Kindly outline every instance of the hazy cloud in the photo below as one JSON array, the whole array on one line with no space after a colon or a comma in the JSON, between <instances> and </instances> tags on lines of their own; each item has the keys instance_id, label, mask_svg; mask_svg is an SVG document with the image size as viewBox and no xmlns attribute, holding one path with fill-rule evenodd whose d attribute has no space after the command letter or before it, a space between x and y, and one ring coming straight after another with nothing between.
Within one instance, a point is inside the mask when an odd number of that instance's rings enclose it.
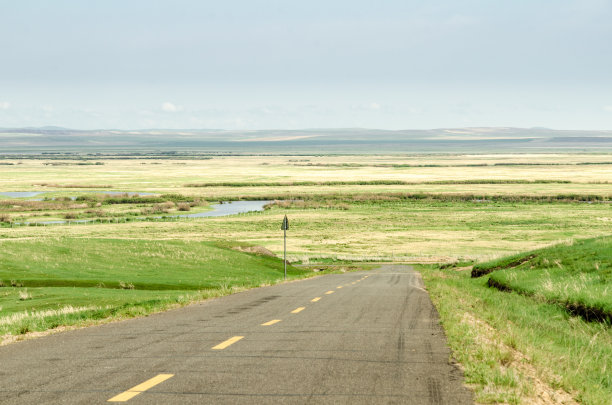
<instances>
[{"instance_id":1,"label":"hazy cloud","mask_svg":"<svg viewBox=\"0 0 612 405\"><path fill-rule=\"evenodd\" d=\"M383 110L387 108L387 107L380 104L376 102L367 102L367 103L352 105L351 104L348 108L352 111L362 112L374 112Z\"/></svg>"},{"instance_id":2,"label":"hazy cloud","mask_svg":"<svg viewBox=\"0 0 612 405\"><path fill-rule=\"evenodd\" d=\"M606 111L612 112L612 105L607 105L602 108Z\"/></svg>"},{"instance_id":3,"label":"hazy cloud","mask_svg":"<svg viewBox=\"0 0 612 405\"><path fill-rule=\"evenodd\" d=\"M182 110L182 107L169 102L164 102L161 107L162 110L166 112L177 112Z\"/></svg>"},{"instance_id":4,"label":"hazy cloud","mask_svg":"<svg viewBox=\"0 0 612 405\"><path fill-rule=\"evenodd\" d=\"M0 102L0 110L5 110L10 108L11 106L11 104L10 103L5 101L6 102Z\"/></svg>"}]
</instances>

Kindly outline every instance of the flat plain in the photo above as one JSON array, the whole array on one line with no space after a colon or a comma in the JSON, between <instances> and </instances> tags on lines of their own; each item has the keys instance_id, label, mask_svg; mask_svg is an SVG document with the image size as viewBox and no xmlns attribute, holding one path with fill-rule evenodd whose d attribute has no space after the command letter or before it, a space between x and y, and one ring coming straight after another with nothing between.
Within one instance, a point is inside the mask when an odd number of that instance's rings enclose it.
<instances>
[{"instance_id":1,"label":"flat plain","mask_svg":"<svg viewBox=\"0 0 612 405\"><path fill-rule=\"evenodd\" d=\"M596 236L609 233L612 216L609 202L612 194L612 154L560 154L556 154L364 156L224 156L203 160L108 159L95 161L104 164L79 166L80 161L37 160L9 161L15 165L3 166L0 177L0 191L44 191L37 198L88 197L91 190L160 194L162 203L170 199L170 209L153 205L161 203L135 200L130 204L106 204L102 201L48 202L48 206L26 207L0 200L0 214L13 221L48 221L68 218L137 218L152 213L176 212L180 200L211 202L236 199L282 200L291 202L259 214L185 222L134 222L130 224L10 229L0 227L0 238L54 237L63 235L91 237L153 238L199 240L240 240L262 245L276 253L282 249L275 221L288 211L295 225L288 251L292 260L315 260L319 258L370 260L448 261L456 259L488 259L543 246L570 238ZM206 210L199 203L192 210Z\"/></svg>"},{"instance_id":2,"label":"flat plain","mask_svg":"<svg viewBox=\"0 0 612 405\"><path fill-rule=\"evenodd\" d=\"M596 362L548 362L541 353L550 336L532 336L538 322L548 322L551 329L567 327L575 334L554 342L555 356L565 359L594 343L610 346L610 328L569 313L537 291L529 299L524 291L508 293L488 286L486 279L469 280L472 263L495 261L554 245L569 246L576 240L601 237L603 253L608 249L612 215L612 153L490 154L338 155L240 155L193 158L100 155L77 158L39 156L35 159L3 159L0 174L0 192L40 192L29 197L0 196L0 281L0 325L7 341L66 325L84 325L145 314L207 298L282 281L282 218L286 214L290 219L288 254L292 279L314 275L311 269L344 272L381 262L419 263L455 357L462 363L478 403L532 403L537 398L568 398L590 404L603 404L611 389L609 378L579 379L576 373L608 367L610 350ZM265 211L224 217L176 219L172 215L208 211L212 202L240 200L269 200ZM520 288L521 268L490 276ZM604 256L582 257L584 268L606 269ZM589 274L597 291L607 291L608 281ZM228 273L229 268L260 268L258 274ZM517 327L509 329L501 323L504 318ZM194 272L190 260L205 270ZM522 322L510 316L523 312ZM163 267L146 266L159 260ZM71 220L70 224L43 224Z\"/></svg>"}]
</instances>

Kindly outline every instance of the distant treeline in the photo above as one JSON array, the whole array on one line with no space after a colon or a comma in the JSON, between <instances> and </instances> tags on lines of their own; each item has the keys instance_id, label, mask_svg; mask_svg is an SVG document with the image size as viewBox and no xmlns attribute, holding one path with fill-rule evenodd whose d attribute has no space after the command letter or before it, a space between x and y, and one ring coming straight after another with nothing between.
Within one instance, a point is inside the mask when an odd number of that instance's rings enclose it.
<instances>
[{"instance_id":1,"label":"distant treeline","mask_svg":"<svg viewBox=\"0 0 612 405\"><path fill-rule=\"evenodd\" d=\"M472 179L468 180L444 180L434 181L414 182L398 180L367 180L345 181L305 181L283 182L216 182L194 183L185 184L184 187L277 187L300 186L328 186L351 185L440 185L463 184L549 184L554 183L567 184L572 182L568 180L533 180L511 179Z\"/></svg>"}]
</instances>

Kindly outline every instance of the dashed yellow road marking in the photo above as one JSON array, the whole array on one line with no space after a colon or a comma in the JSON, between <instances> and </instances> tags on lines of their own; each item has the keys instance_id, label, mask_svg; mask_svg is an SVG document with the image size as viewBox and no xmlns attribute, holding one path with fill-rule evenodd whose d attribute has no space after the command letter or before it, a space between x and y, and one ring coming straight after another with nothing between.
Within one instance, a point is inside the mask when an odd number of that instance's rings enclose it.
<instances>
[{"instance_id":1,"label":"dashed yellow road marking","mask_svg":"<svg viewBox=\"0 0 612 405\"><path fill-rule=\"evenodd\" d=\"M342 286L338 286L337 289L339 289L344 288Z\"/></svg>"},{"instance_id":2,"label":"dashed yellow road marking","mask_svg":"<svg viewBox=\"0 0 612 405\"><path fill-rule=\"evenodd\" d=\"M296 314L304 310L306 308L304 307L299 307L290 312L293 314Z\"/></svg>"},{"instance_id":3,"label":"dashed yellow road marking","mask_svg":"<svg viewBox=\"0 0 612 405\"><path fill-rule=\"evenodd\" d=\"M328 291L324 294L332 294L335 292L332 290Z\"/></svg>"},{"instance_id":4,"label":"dashed yellow road marking","mask_svg":"<svg viewBox=\"0 0 612 405\"><path fill-rule=\"evenodd\" d=\"M240 340L244 338L244 336L235 336L211 348L214 350L220 350L224 349Z\"/></svg>"},{"instance_id":5,"label":"dashed yellow road marking","mask_svg":"<svg viewBox=\"0 0 612 405\"><path fill-rule=\"evenodd\" d=\"M262 324L260 325L263 326L269 326L277 323L281 321L280 319L275 319L270 321L269 321Z\"/></svg>"},{"instance_id":6,"label":"dashed yellow road marking","mask_svg":"<svg viewBox=\"0 0 612 405\"><path fill-rule=\"evenodd\" d=\"M312 298L311 302L315 302L319 301L322 297L317 297L313 299Z\"/></svg>"},{"instance_id":7,"label":"dashed yellow road marking","mask_svg":"<svg viewBox=\"0 0 612 405\"><path fill-rule=\"evenodd\" d=\"M107 402L125 402L156 385L160 384L161 382L165 381L174 376L174 374L160 374L128 390L109 399Z\"/></svg>"}]
</instances>

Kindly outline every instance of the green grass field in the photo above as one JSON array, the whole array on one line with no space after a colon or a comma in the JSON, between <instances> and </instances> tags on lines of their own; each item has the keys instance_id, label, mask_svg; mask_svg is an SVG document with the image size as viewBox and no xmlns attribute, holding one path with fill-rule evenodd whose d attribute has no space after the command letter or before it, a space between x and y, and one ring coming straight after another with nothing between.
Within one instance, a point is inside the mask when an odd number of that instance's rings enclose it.
<instances>
[{"instance_id":1,"label":"green grass field","mask_svg":"<svg viewBox=\"0 0 612 405\"><path fill-rule=\"evenodd\" d=\"M247 253L236 249L244 249L240 244L208 242L166 241L112 239L58 238L50 239L7 241L1 242L0 293L0 334L43 330L63 324L69 324L86 319L93 319L158 310L169 305L228 293L233 291L275 283L283 279L283 261L275 257ZM288 266L288 278L304 277L313 273Z\"/></svg>"}]
</instances>

